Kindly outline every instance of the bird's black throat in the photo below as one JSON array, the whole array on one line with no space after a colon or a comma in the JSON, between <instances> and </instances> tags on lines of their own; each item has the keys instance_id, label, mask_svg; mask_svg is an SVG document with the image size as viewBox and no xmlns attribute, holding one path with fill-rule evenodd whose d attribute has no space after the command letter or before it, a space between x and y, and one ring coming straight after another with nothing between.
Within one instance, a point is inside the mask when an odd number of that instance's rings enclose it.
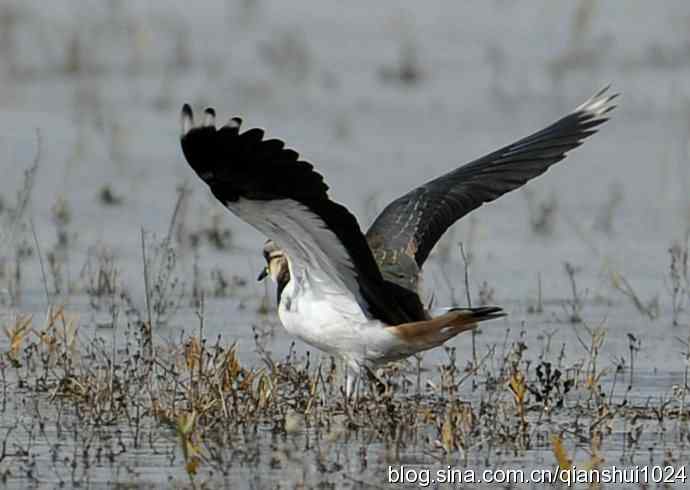
<instances>
[{"instance_id":1,"label":"bird's black throat","mask_svg":"<svg viewBox=\"0 0 690 490\"><path fill-rule=\"evenodd\" d=\"M287 267L280 272L276 279L277 289L277 304L280 305L282 295L283 291L290 280L290 274ZM289 310L291 306L286 301L285 308Z\"/></svg>"}]
</instances>

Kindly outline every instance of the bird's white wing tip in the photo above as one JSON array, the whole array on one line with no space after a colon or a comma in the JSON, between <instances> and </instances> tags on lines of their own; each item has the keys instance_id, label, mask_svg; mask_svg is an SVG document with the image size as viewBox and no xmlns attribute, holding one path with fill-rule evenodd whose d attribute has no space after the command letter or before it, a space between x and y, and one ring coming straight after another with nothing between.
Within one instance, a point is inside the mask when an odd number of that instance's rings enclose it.
<instances>
[{"instance_id":1,"label":"bird's white wing tip","mask_svg":"<svg viewBox=\"0 0 690 490\"><path fill-rule=\"evenodd\" d=\"M617 93L608 93L612 84L608 84L575 109L575 113L580 113L589 118L596 119L604 117L608 113L616 107L616 105L610 103L621 94Z\"/></svg>"}]
</instances>

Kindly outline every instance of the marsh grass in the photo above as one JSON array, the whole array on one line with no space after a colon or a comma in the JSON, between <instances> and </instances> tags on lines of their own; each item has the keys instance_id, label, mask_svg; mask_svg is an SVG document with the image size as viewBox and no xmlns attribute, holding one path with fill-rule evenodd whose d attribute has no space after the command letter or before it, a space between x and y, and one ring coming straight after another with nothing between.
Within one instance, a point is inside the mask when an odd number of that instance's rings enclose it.
<instances>
[{"instance_id":1,"label":"marsh grass","mask_svg":"<svg viewBox=\"0 0 690 490\"><path fill-rule=\"evenodd\" d=\"M571 297L570 299L564 302L564 309L567 315L568 321L573 324L582 322L582 318L581 314L583 307L583 299L577 285L576 276L580 269L581 268L575 266L568 262L564 262L564 269L567 276L570 287Z\"/></svg>"},{"instance_id":2,"label":"marsh grass","mask_svg":"<svg viewBox=\"0 0 690 490\"><path fill-rule=\"evenodd\" d=\"M650 320L654 320L660 316L660 307L658 295L647 300L643 300L638 294L624 275L614 271L611 275L611 281L614 288L625 296L635 307L639 313L645 316Z\"/></svg>"},{"instance_id":3,"label":"marsh grass","mask_svg":"<svg viewBox=\"0 0 690 490\"><path fill-rule=\"evenodd\" d=\"M627 385L617 394L618 369L611 370L601 358L606 337L605 326L589 327L585 322L573 323L583 353L569 358L562 349L555 361L529 358L526 331L521 331L513 340L508 333L502 345L492 345L467 369L458 366L454 348L446 348L447 360L420 378L420 367L407 363L393 364L377 372L383 386L369 384L357 401L345 398L339 364L327 358L315 363L309 354L299 358L292 348L284 358L275 358L262 344L261 333L256 333L256 348L262 362L251 367L242 361L236 341L206 335L203 296L196 312L196 325L176 341L151 341L138 321L127 321L108 337L86 333L79 316L61 307L49 309L44 320L17 313L4 329L9 343L0 362L3 413L12 413L8 405L31 406L17 429L5 431L0 467L8 479L37 480L54 477L63 482L87 482L92 469L105 459L116 462L135 449L164 454L188 479L190 486L199 487L251 461L281 468L295 458L313 458L314 468L302 478L326 478L338 466L342 444L378 444L395 454L423 452L434 462L457 460L497 465L505 454L519 455L534 450L552 451L560 466L588 454L587 462L600 464L604 456L610 462L620 434L626 439L621 458L631 462L650 440L665 444L681 444L681 428L688 418L683 388L659 401L640 405L627 398L635 383L634 362L640 347L638 339L630 337L630 358L619 371L627 373ZM51 447L54 461L70 460L69 472L56 463L49 469L32 464L37 437ZM106 274L100 291L109 298L117 297L109 285L113 274L99 269L98 275ZM56 443L64 432L74 438L73 447ZM468 380L475 385L468 393Z\"/></svg>"},{"instance_id":4,"label":"marsh grass","mask_svg":"<svg viewBox=\"0 0 690 490\"><path fill-rule=\"evenodd\" d=\"M688 242L690 234L686 234L683 242L674 241L668 250L670 257L669 280L667 286L671 295L672 315L672 322L674 326L679 325L681 315L685 309L690 293L690 279L688 267Z\"/></svg>"},{"instance_id":5,"label":"marsh grass","mask_svg":"<svg viewBox=\"0 0 690 490\"><path fill-rule=\"evenodd\" d=\"M7 286L0 290L0 304L8 303L15 306L20 300L22 289L23 266L26 260L33 256L34 249L27 235L28 228L26 217L30 203L37 173L41 160L41 133L36 131L36 151L33 162L24 172L22 184L18 188L14 202L10 204L3 201L2 212L0 216L0 276L5 279L4 284Z\"/></svg>"}]
</instances>

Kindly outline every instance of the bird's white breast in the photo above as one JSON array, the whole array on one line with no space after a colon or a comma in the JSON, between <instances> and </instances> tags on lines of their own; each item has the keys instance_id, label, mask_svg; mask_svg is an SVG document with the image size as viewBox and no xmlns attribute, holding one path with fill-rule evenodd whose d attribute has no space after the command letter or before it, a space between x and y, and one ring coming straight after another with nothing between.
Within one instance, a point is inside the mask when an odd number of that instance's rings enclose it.
<instances>
[{"instance_id":1,"label":"bird's white breast","mask_svg":"<svg viewBox=\"0 0 690 490\"><path fill-rule=\"evenodd\" d=\"M384 335L383 325L380 321L367 318L356 300L350 294L344 294L336 289L331 290L324 284L314 284L313 280L303 278L296 282L294 276L283 291L278 309L279 318L287 331L310 345L334 355L342 355L360 360L377 357L377 353L372 352L372 339Z\"/></svg>"}]
</instances>

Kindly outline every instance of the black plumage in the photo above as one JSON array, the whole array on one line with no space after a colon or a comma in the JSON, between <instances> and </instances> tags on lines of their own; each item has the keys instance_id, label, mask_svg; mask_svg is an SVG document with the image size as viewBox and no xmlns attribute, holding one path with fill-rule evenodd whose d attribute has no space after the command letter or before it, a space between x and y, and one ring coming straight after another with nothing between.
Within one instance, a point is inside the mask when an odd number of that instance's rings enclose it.
<instances>
[{"instance_id":1,"label":"black plumage","mask_svg":"<svg viewBox=\"0 0 690 490\"><path fill-rule=\"evenodd\" d=\"M253 200L291 199L299 202L321 218L325 224L337 237L346 249L353 263L360 291L368 305L371 315L389 324L396 324L425 319L424 310L418 296L383 278L366 240L356 219L345 207L331 200L328 195L328 188L321 174L317 173L311 164L299 159L298 153L284 147L284 142L276 139L263 140L264 132L257 128L240 133L241 119L233 117L228 124L218 129L213 125L204 125L190 128L181 135L181 144L184 156L200 178L208 184L215 197L223 204L237 201L240 197ZM181 115L191 121L193 116L190 106L184 105Z\"/></svg>"}]
</instances>

